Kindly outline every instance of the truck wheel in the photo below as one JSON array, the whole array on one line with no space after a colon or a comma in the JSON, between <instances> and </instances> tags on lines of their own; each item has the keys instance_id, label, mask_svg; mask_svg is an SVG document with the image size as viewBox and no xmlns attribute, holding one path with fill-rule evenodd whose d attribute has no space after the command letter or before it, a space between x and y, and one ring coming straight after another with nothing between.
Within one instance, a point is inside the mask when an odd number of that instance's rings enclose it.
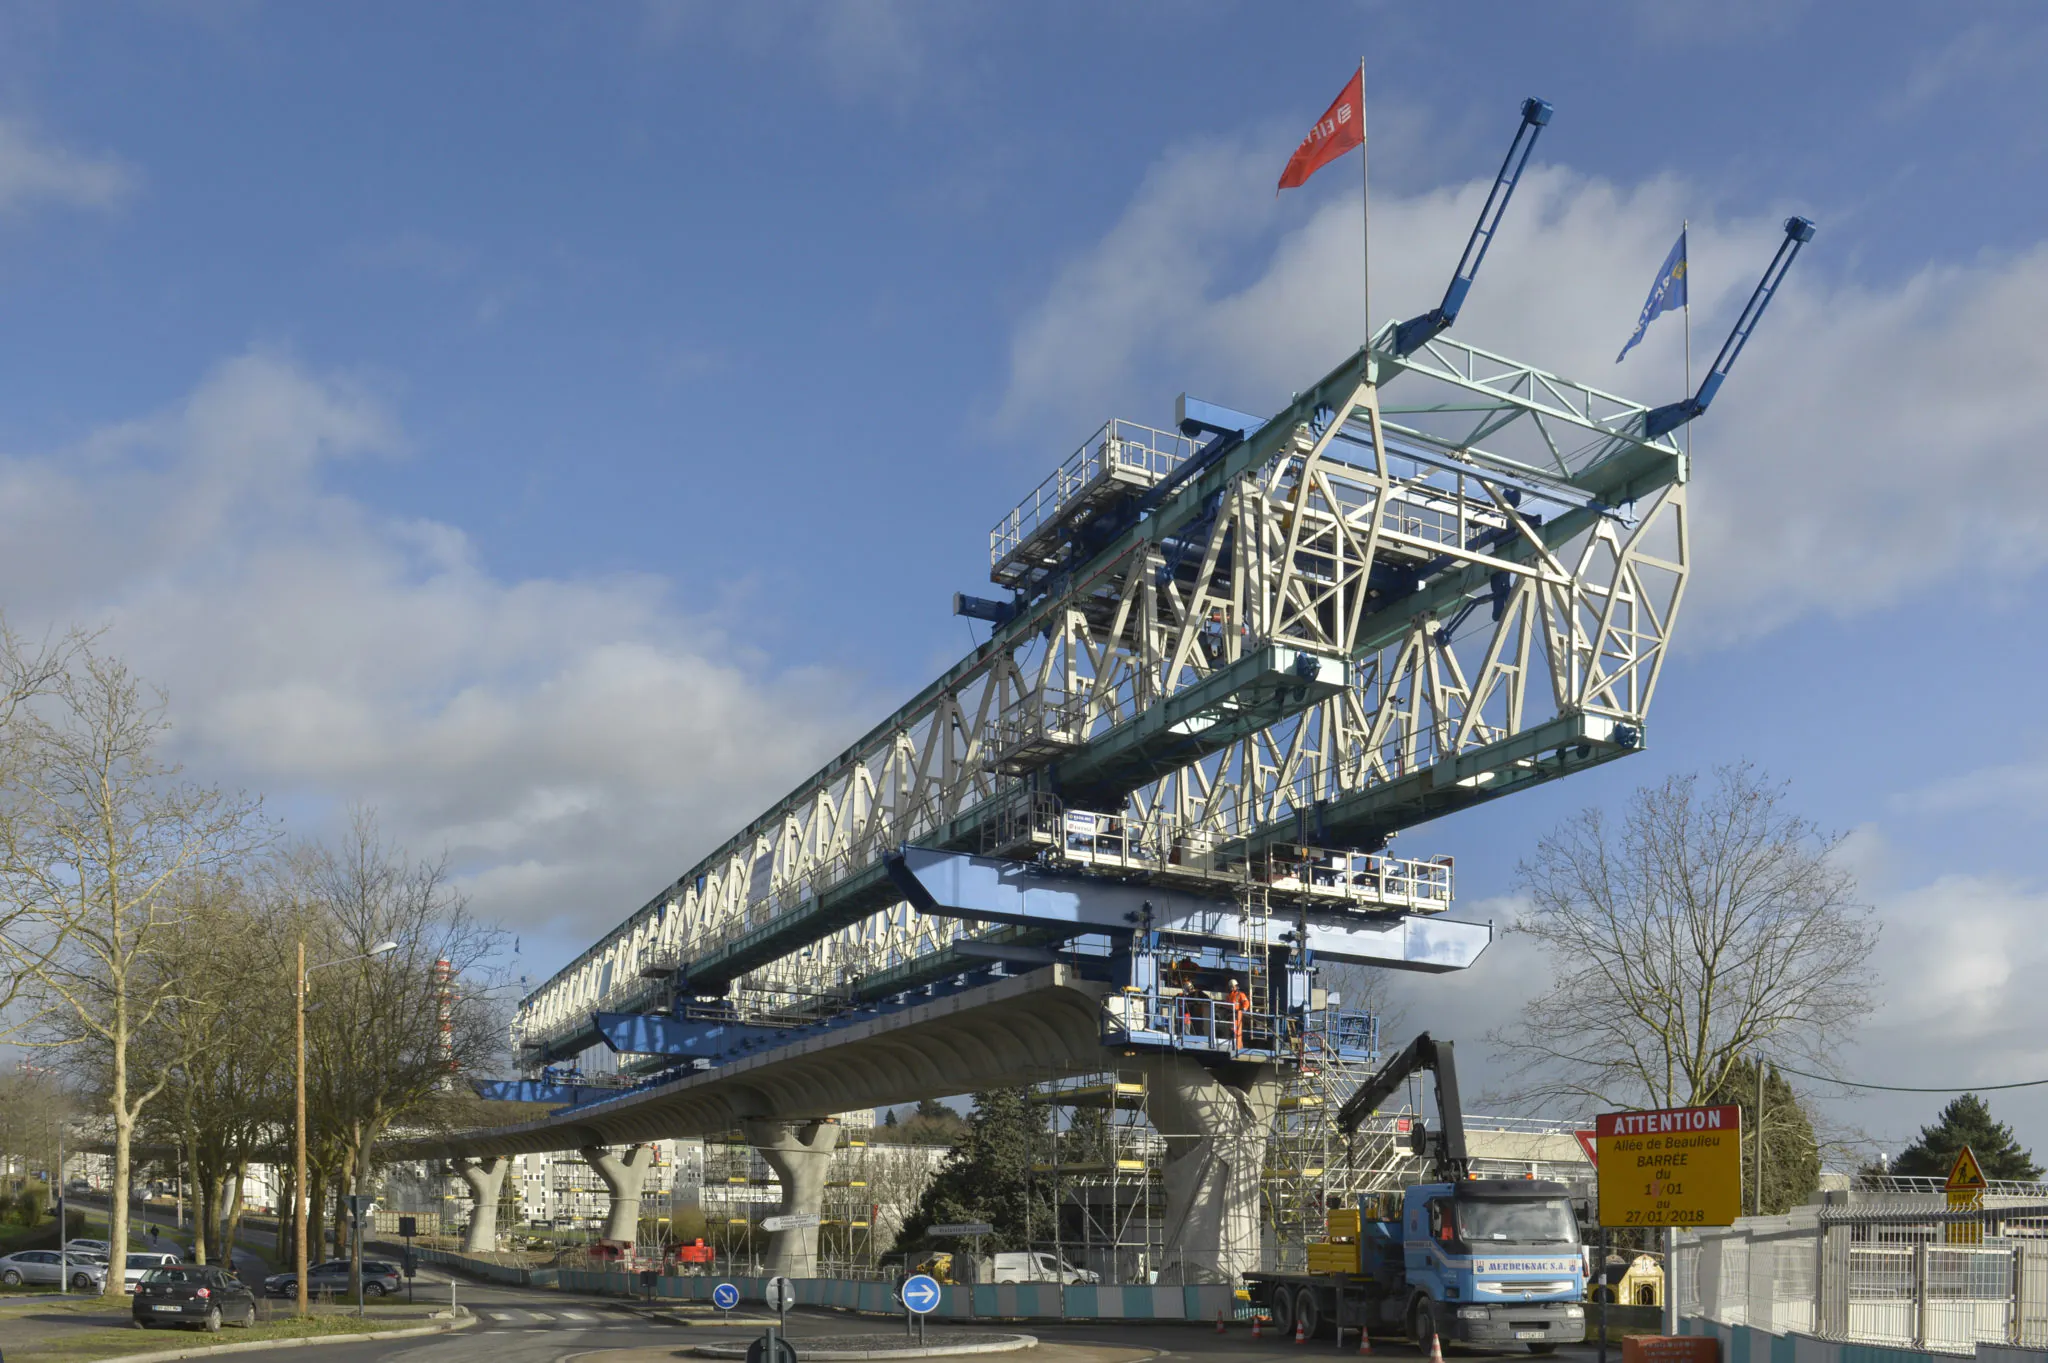
<instances>
[{"instance_id":1,"label":"truck wheel","mask_svg":"<svg viewBox=\"0 0 2048 1363\"><path fill-rule=\"evenodd\" d=\"M1320 1336L1322 1323L1319 1300L1313 1288L1303 1287L1296 1297L1295 1313L1306 1339L1314 1339Z\"/></svg>"},{"instance_id":2,"label":"truck wheel","mask_svg":"<svg viewBox=\"0 0 2048 1363\"><path fill-rule=\"evenodd\" d=\"M1411 1335L1419 1351L1426 1356L1430 1354L1437 1339L1437 1331L1432 1310L1427 1299L1416 1302L1411 1319Z\"/></svg>"},{"instance_id":3,"label":"truck wheel","mask_svg":"<svg viewBox=\"0 0 2048 1363\"><path fill-rule=\"evenodd\" d=\"M1270 1312L1275 1330L1283 1337L1290 1337L1294 1324L1294 1304L1293 1295L1283 1285L1272 1291L1270 1301Z\"/></svg>"}]
</instances>

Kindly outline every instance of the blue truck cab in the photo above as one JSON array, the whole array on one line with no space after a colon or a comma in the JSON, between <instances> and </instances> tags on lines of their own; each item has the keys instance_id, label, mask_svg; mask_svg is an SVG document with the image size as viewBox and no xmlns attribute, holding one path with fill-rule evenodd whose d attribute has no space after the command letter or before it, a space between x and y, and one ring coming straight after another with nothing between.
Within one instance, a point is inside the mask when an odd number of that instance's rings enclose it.
<instances>
[{"instance_id":1,"label":"blue truck cab","mask_svg":"<svg viewBox=\"0 0 2048 1363\"><path fill-rule=\"evenodd\" d=\"M1466 1143L1453 1044L1424 1033L1355 1090L1338 1113L1338 1128L1348 1136L1414 1074L1433 1072L1440 1130L1431 1133L1419 1117L1402 1120L1414 1155L1428 1162L1430 1178L1399 1189L1360 1195L1356 1206L1329 1209L1326 1239L1307 1243L1303 1270L1247 1272L1243 1278L1255 1312L1308 1339L1327 1329L1359 1328L1374 1336L1407 1336L1427 1355L1435 1342L1496 1346L1520 1344L1537 1354L1585 1339L1586 1264L1568 1188L1554 1181L1477 1177Z\"/></svg>"},{"instance_id":2,"label":"blue truck cab","mask_svg":"<svg viewBox=\"0 0 2048 1363\"><path fill-rule=\"evenodd\" d=\"M1533 1352L1548 1352L1558 1344L1581 1342L1585 1336L1585 1260L1566 1186L1532 1179L1467 1179L1411 1185L1402 1192L1398 1233L1405 1298L1400 1304L1409 1335L1424 1342L1432 1332L1447 1342L1530 1345ZM1392 1248L1394 1225L1368 1222L1364 1242ZM1383 1314L1403 1293L1390 1292L1382 1307Z\"/></svg>"}]
</instances>

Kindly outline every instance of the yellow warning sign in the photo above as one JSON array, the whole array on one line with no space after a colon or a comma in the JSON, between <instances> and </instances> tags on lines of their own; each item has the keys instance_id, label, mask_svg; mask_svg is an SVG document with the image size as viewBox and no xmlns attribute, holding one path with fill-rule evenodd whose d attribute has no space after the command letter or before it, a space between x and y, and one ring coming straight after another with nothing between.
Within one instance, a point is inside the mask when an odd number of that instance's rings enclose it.
<instances>
[{"instance_id":1,"label":"yellow warning sign","mask_svg":"<svg viewBox=\"0 0 2048 1363\"><path fill-rule=\"evenodd\" d=\"M1597 1116L1599 1223L1606 1227L1727 1226L1739 1215L1741 1199L1740 1108L1734 1105L1604 1114Z\"/></svg>"},{"instance_id":2,"label":"yellow warning sign","mask_svg":"<svg viewBox=\"0 0 2048 1363\"><path fill-rule=\"evenodd\" d=\"M1945 1189L1948 1193L1985 1191L1988 1185L1977 1158L1971 1148L1966 1145L1960 1149L1946 1180Z\"/></svg>"}]
</instances>

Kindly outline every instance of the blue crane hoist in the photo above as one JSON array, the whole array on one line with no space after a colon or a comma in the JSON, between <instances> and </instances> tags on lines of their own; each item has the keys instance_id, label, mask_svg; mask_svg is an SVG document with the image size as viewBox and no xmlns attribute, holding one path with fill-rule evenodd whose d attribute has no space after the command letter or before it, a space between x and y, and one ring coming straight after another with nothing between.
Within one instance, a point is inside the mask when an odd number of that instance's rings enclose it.
<instances>
[{"instance_id":1,"label":"blue crane hoist","mask_svg":"<svg viewBox=\"0 0 2048 1363\"><path fill-rule=\"evenodd\" d=\"M1522 104L1522 120L1440 305L1400 324L1395 334L1393 352L1406 357L1454 324L1541 131L1549 122L1554 109L1548 102L1531 97Z\"/></svg>"},{"instance_id":2,"label":"blue crane hoist","mask_svg":"<svg viewBox=\"0 0 2048 1363\"><path fill-rule=\"evenodd\" d=\"M1650 410L1645 417L1645 436L1655 440L1705 413L1802 246L1813 239L1816 224L1804 217L1792 216L1784 224L1784 236L1770 264L1738 318L1715 361L1693 396Z\"/></svg>"}]
</instances>

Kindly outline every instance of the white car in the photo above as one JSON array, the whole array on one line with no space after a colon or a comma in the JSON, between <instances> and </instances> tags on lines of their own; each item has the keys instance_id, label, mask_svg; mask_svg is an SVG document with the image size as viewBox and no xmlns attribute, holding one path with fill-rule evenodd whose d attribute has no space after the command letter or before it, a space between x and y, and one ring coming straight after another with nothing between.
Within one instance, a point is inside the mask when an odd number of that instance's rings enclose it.
<instances>
[{"instance_id":1,"label":"white car","mask_svg":"<svg viewBox=\"0 0 2048 1363\"><path fill-rule=\"evenodd\" d=\"M88 1254L97 1255L103 1262L110 1252L110 1242L103 1239L75 1238L66 1242L63 1248L67 1252L73 1254Z\"/></svg>"},{"instance_id":2,"label":"white car","mask_svg":"<svg viewBox=\"0 0 2048 1363\"><path fill-rule=\"evenodd\" d=\"M57 1250L27 1250L0 1257L0 1284L11 1286L27 1284L67 1285L76 1290L103 1290L107 1273L106 1264L80 1259L62 1260Z\"/></svg>"},{"instance_id":3,"label":"white car","mask_svg":"<svg viewBox=\"0 0 2048 1363\"><path fill-rule=\"evenodd\" d=\"M127 1254L123 1288L124 1293L132 1294L143 1275L153 1268L179 1266L181 1261L176 1254L146 1252L137 1252Z\"/></svg>"}]
</instances>

